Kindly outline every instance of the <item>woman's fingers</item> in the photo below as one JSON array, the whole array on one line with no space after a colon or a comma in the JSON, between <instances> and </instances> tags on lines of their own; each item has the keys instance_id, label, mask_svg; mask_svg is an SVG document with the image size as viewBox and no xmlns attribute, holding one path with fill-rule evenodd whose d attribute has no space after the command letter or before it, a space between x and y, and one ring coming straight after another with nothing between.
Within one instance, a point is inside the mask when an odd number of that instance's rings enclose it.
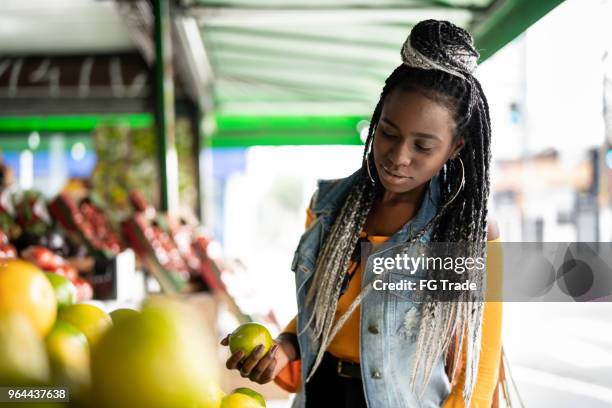
<instances>
[{"instance_id":1,"label":"woman's fingers","mask_svg":"<svg viewBox=\"0 0 612 408\"><path fill-rule=\"evenodd\" d=\"M260 382L263 374L268 368L270 365L276 361L276 353L278 349L278 344L274 344L274 346L270 350L253 368L250 373L249 377L252 381L256 382Z\"/></svg>"},{"instance_id":2,"label":"woman's fingers","mask_svg":"<svg viewBox=\"0 0 612 408\"><path fill-rule=\"evenodd\" d=\"M231 355L226 362L226 367L229 369L237 369L240 363L240 361L244 356L244 352L240 350Z\"/></svg>"},{"instance_id":3,"label":"woman's fingers","mask_svg":"<svg viewBox=\"0 0 612 408\"><path fill-rule=\"evenodd\" d=\"M263 355L264 349L264 345L258 345L245 360L244 358L245 354L241 349L230 356L226 362L227 369L239 369L241 377L248 378L255 382L262 384L269 382L273 376L274 370L277 364L276 355L280 347L278 343L274 343L269 352ZM228 336L221 341L221 345L227 345Z\"/></svg>"},{"instance_id":4,"label":"woman's fingers","mask_svg":"<svg viewBox=\"0 0 612 408\"><path fill-rule=\"evenodd\" d=\"M241 376L244 377L249 377L252 369L256 366L262 356L264 346L260 344L260 345L256 346L248 357L244 362L240 370Z\"/></svg>"},{"instance_id":5,"label":"woman's fingers","mask_svg":"<svg viewBox=\"0 0 612 408\"><path fill-rule=\"evenodd\" d=\"M277 364L277 360L273 360L263 373L262 373L257 382L261 384L264 384L270 382L273 378L273 374Z\"/></svg>"}]
</instances>

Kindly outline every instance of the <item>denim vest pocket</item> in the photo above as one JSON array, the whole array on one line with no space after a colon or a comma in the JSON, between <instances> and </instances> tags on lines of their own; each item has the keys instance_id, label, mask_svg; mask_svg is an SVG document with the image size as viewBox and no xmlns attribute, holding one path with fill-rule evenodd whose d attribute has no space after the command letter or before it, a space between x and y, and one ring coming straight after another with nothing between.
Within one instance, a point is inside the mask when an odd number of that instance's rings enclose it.
<instances>
[{"instance_id":1,"label":"denim vest pocket","mask_svg":"<svg viewBox=\"0 0 612 408\"><path fill-rule=\"evenodd\" d=\"M314 262L310 256L303 254L299 249L295 251L294 256L292 263L291 269L295 272L299 272L307 275L314 271Z\"/></svg>"},{"instance_id":2,"label":"denim vest pocket","mask_svg":"<svg viewBox=\"0 0 612 408\"><path fill-rule=\"evenodd\" d=\"M302 235L299 242L293 258L291 269L295 272L301 272L306 274L310 274L314 270L314 266L316 262L316 258L320 248L323 234L323 224L319 218L315 218L311 224Z\"/></svg>"}]
</instances>

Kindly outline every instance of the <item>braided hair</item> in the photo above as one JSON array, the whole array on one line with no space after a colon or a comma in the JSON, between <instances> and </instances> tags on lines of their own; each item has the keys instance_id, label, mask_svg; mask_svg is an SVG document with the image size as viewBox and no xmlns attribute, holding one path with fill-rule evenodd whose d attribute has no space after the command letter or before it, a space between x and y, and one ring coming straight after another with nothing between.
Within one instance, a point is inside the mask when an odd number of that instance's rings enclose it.
<instances>
[{"instance_id":1,"label":"braided hair","mask_svg":"<svg viewBox=\"0 0 612 408\"><path fill-rule=\"evenodd\" d=\"M487 234L487 203L490 182L489 177L491 130L488 104L480 83L471 75L479 55L475 49L469 33L447 21L427 20L415 25L402 49L403 64L397 67L386 80L371 120L363 157L361 177L352 187L323 244L316 262L314 279L307 293L306 306L312 308L312 318L304 327L314 324L314 337L318 353L308 381L316 369L332 339L371 288L371 284L361 292L343 316L333 325L341 285L359 236L376 197L383 189L376 170L371 146L386 98L393 89L418 92L444 106L453 114L455 121L454 141L464 137L465 143L459 154L464 165L464 169L454 160L449 160L440 171L441 205L432 220L422 229L409 238L409 242L416 242L426 231L431 230L431 241L462 243L466 245L468 256L484 257ZM454 302L439 302L430 298L423 307L417 342L417 353L411 382L414 387L418 369L421 363L425 368L423 383L427 382L436 363L443 353L446 358L452 337L458 339L460 350L466 333L468 338L465 385L463 392L465 403L469 406L478 364L483 304L469 293L462 293L461 298ZM469 277L483 286L485 277L481 275ZM460 353L458 352L451 366L454 377ZM461 184L464 170L466 183ZM366 175L371 174L373 182Z\"/></svg>"}]
</instances>

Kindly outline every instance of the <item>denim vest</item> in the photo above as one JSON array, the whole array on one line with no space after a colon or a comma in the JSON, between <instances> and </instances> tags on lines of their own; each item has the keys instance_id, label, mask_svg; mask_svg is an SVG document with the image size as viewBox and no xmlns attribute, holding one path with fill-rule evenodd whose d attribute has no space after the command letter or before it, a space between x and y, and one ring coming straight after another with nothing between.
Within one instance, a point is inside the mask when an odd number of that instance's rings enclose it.
<instances>
[{"instance_id":1,"label":"denim vest","mask_svg":"<svg viewBox=\"0 0 612 408\"><path fill-rule=\"evenodd\" d=\"M411 298L410 293L372 290L362 303L360 310L360 362L364 391L368 408L425 408L440 407L450 393L450 383L441 357L424 389L417 387L413 392L410 386L410 379L416 346L416 340L420 319L420 303ZM361 169L344 179L319 181L317 191L311 208L316 217L301 237L292 262L292 269L295 273L298 309L297 328L301 359L301 385L293 403L292 408L303 408L305 404L305 381L315 361L317 347L311 327L304 330L304 326L311 316L311 309L305 306L305 298L312 279L319 250L353 184L362 176ZM418 213L398 231L371 253L363 269L362 289L371 284L374 279L382 279L387 282L405 279L416 279L424 275L420 271L413 275L406 276L406 272L390 271L380 276L373 273L372 257L387 250L391 252L427 224L436 213L440 194L438 174L432 180ZM421 242L428 242L432 233L430 229L420 238ZM420 371L417 375L417 385L424 375Z\"/></svg>"}]
</instances>

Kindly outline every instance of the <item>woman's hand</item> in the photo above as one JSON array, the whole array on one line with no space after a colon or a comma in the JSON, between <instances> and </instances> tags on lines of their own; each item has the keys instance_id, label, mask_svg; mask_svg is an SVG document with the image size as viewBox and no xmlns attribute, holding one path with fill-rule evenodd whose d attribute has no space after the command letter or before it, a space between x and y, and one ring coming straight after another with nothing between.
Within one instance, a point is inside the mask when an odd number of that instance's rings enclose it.
<instances>
[{"instance_id":1,"label":"woman's hand","mask_svg":"<svg viewBox=\"0 0 612 408\"><path fill-rule=\"evenodd\" d=\"M226 362L226 368L239 370L242 377L247 378L254 382L261 384L267 383L274 379L279 372L291 361L296 360L297 352L293 343L281 336L275 340L273 345L267 353L263 356L263 346L259 345L254 349L250 356L248 356L244 362L240 362L244 355L243 351L238 351L230 356ZM220 343L226 347L229 343L229 334Z\"/></svg>"}]
</instances>

